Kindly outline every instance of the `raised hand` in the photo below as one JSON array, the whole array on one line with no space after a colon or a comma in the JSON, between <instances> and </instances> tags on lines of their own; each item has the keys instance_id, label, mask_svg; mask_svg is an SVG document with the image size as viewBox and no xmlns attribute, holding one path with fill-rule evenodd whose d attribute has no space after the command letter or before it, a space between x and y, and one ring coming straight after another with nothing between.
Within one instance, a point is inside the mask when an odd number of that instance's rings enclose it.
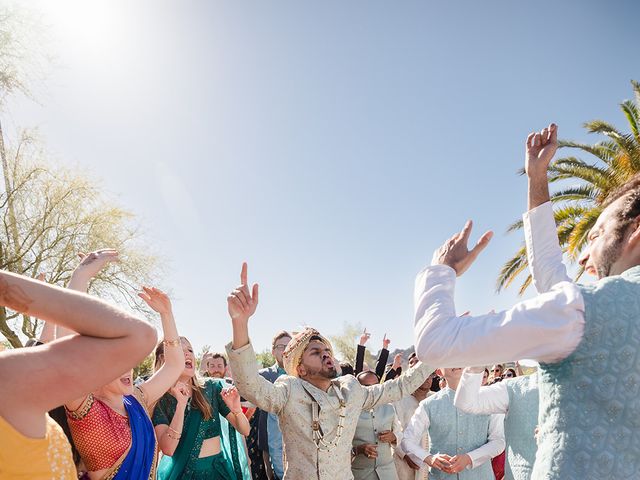
<instances>
[{"instance_id":1,"label":"raised hand","mask_svg":"<svg viewBox=\"0 0 640 480\"><path fill-rule=\"evenodd\" d=\"M546 128L539 132L533 132L528 135L526 142L526 151L525 170L528 176L535 175L546 175L549 164L556 152L558 147L557 132L557 126L552 123Z\"/></svg>"},{"instance_id":2,"label":"raised hand","mask_svg":"<svg viewBox=\"0 0 640 480\"><path fill-rule=\"evenodd\" d=\"M454 235L441 246L434 254L432 264L437 264L448 265L456 271L457 276L461 276L471 265L486 246L487 246L493 235L493 232L488 231L482 235L475 246L472 250L468 250L468 242L473 224L470 219L465 225L462 231Z\"/></svg>"},{"instance_id":3,"label":"raised hand","mask_svg":"<svg viewBox=\"0 0 640 480\"><path fill-rule=\"evenodd\" d=\"M367 332L366 327L360 337L359 344L359 345L364 346L365 346L371 336L371 334Z\"/></svg>"},{"instance_id":4,"label":"raised hand","mask_svg":"<svg viewBox=\"0 0 640 480\"><path fill-rule=\"evenodd\" d=\"M178 405L183 406L187 404L189 397L190 392L188 386L184 383L178 381L170 390L171 395L177 400Z\"/></svg>"},{"instance_id":5,"label":"raised hand","mask_svg":"<svg viewBox=\"0 0 640 480\"><path fill-rule=\"evenodd\" d=\"M389 344L390 346L391 341L389 338L388 340L385 332L382 343L383 346L381 347L388 350Z\"/></svg>"},{"instance_id":6,"label":"raised hand","mask_svg":"<svg viewBox=\"0 0 640 480\"><path fill-rule=\"evenodd\" d=\"M258 284L254 284L250 294L247 281L247 262L242 264L241 277L241 281L239 286L227 296L228 311L233 323L246 324L250 316L255 313L258 303L259 289Z\"/></svg>"},{"instance_id":7,"label":"raised hand","mask_svg":"<svg viewBox=\"0 0 640 480\"><path fill-rule=\"evenodd\" d=\"M235 386L231 386L226 388L221 391L221 395L223 400L231 412L237 413L242 411L240 396L239 392Z\"/></svg>"},{"instance_id":8,"label":"raised hand","mask_svg":"<svg viewBox=\"0 0 640 480\"><path fill-rule=\"evenodd\" d=\"M167 294L160 290L154 287L146 287L142 286L143 292L138 293L138 296L147 303L148 306L161 315L172 314L172 304Z\"/></svg>"},{"instance_id":9,"label":"raised hand","mask_svg":"<svg viewBox=\"0 0 640 480\"><path fill-rule=\"evenodd\" d=\"M72 274L72 279L82 282L88 282L92 279L106 266L111 263L119 261L118 252L114 249L100 249L88 254L80 253L78 255L81 261Z\"/></svg>"},{"instance_id":10,"label":"raised hand","mask_svg":"<svg viewBox=\"0 0 640 480\"><path fill-rule=\"evenodd\" d=\"M401 368L402 364L402 354L396 354L394 357L394 359L392 367L393 370L397 370L397 369Z\"/></svg>"}]
</instances>

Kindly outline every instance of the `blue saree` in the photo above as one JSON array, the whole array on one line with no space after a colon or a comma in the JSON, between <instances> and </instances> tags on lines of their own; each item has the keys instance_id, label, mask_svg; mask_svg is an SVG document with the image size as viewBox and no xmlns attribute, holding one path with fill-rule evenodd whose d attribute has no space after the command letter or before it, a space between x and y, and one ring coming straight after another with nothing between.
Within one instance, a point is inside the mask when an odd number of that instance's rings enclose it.
<instances>
[{"instance_id":1,"label":"blue saree","mask_svg":"<svg viewBox=\"0 0 640 480\"><path fill-rule=\"evenodd\" d=\"M129 420L131 431L131 445L125 457L120 464L113 479L116 480L147 480L155 478L156 456L156 439L153 426L148 414L138 400L133 396L124 396L124 404Z\"/></svg>"}]
</instances>

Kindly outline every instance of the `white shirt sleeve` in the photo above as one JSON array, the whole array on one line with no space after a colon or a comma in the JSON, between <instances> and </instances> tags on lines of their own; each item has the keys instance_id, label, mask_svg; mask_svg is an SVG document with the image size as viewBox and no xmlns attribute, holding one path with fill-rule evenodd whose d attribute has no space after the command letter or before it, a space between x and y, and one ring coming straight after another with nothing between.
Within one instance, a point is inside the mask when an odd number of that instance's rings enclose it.
<instances>
[{"instance_id":1,"label":"white shirt sleeve","mask_svg":"<svg viewBox=\"0 0 640 480\"><path fill-rule=\"evenodd\" d=\"M400 458L404 458L405 454L401 447L401 443L403 438L403 432L401 424L397 414L396 414L393 421L392 430L396 437L396 443L393 450L397 453Z\"/></svg>"},{"instance_id":2,"label":"white shirt sleeve","mask_svg":"<svg viewBox=\"0 0 640 480\"><path fill-rule=\"evenodd\" d=\"M466 413L479 415L494 414L506 414L509 406L509 397L506 384L502 381L489 386L481 386L482 383L483 373L475 373L464 371L461 377L455 396L454 404L457 408Z\"/></svg>"},{"instance_id":3,"label":"white shirt sleeve","mask_svg":"<svg viewBox=\"0 0 640 480\"><path fill-rule=\"evenodd\" d=\"M422 447L422 440L423 434L430 428L430 420L423 400L415 411L407 427L404 431L401 443L401 448L417 466L423 467L425 459L430 453Z\"/></svg>"},{"instance_id":4,"label":"white shirt sleeve","mask_svg":"<svg viewBox=\"0 0 640 480\"><path fill-rule=\"evenodd\" d=\"M467 453L472 460L471 469L478 467L500 454L505 448L504 429L504 415L500 414L491 415L489 423L487 443L478 448Z\"/></svg>"},{"instance_id":5,"label":"white shirt sleeve","mask_svg":"<svg viewBox=\"0 0 640 480\"><path fill-rule=\"evenodd\" d=\"M548 292L529 300L519 302L509 310L478 316L456 317L454 298L456 272L446 265L435 265L424 269L416 278L414 297L415 313L414 333L417 356L425 363L442 367L461 367L501 363L526 358L547 362L556 362L566 357L575 350L582 337L584 329L584 302L581 292L575 284L567 282L558 283Z\"/></svg>"},{"instance_id":6,"label":"white shirt sleeve","mask_svg":"<svg viewBox=\"0 0 640 480\"><path fill-rule=\"evenodd\" d=\"M556 283L571 280L563 263L563 257L558 238L556 225L551 202L547 202L523 214L523 221L528 262L529 268L531 272L534 286L539 294L549 291Z\"/></svg>"}]
</instances>

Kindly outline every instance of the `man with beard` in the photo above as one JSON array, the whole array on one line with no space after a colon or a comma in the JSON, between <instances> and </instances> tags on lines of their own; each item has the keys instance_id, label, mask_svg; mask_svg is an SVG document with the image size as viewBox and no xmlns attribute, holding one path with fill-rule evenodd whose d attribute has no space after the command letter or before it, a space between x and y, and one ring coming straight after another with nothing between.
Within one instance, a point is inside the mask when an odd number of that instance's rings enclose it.
<instances>
[{"instance_id":1,"label":"man with beard","mask_svg":"<svg viewBox=\"0 0 640 480\"><path fill-rule=\"evenodd\" d=\"M549 196L547 169L557 147L557 126L551 125L541 132L528 135L525 168L529 183L529 211L524 215L525 237L534 284L540 293L538 297L522 302L507 311L475 317L456 318L453 297L455 278L466 271L490 239L490 233L484 235L470 252L467 247L471 229L470 222L436 252L431 266L424 269L417 277L415 293L415 330L418 355L423 360L448 365L460 364L479 365L528 358L540 361L539 390L540 394L539 443L532 479L638 478L640 474L640 437L634 433L640 426L640 397L638 393L640 370L640 272L640 176L635 176L612 192L603 202L600 213L587 235L588 243L579 261L585 271L599 278L595 285L583 286L569 282L564 268Z\"/></svg>"},{"instance_id":2,"label":"man with beard","mask_svg":"<svg viewBox=\"0 0 640 480\"><path fill-rule=\"evenodd\" d=\"M351 447L358 419L362 410L370 410L379 405L393 402L413 392L426 378L433 369L420 364L396 380L372 386L363 386L351 375L338 377L330 342L316 330L308 327L294 336L283 353L284 365L287 374L280 377L272 384L258 374L255 354L249 340L248 319L255 312L258 302L258 286L254 285L251 293L247 284L247 265L242 264L241 285L228 296L228 309L232 320L233 341L226 347L238 390L261 409L278 415L284 443L284 479L351 480Z\"/></svg>"},{"instance_id":3,"label":"man with beard","mask_svg":"<svg viewBox=\"0 0 640 480\"><path fill-rule=\"evenodd\" d=\"M445 388L421 402L411 418L409 425L404 431L400 447L415 465L421 467L425 464L429 466L429 478L438 480L452 478L463 480L495 480L490 460L504 450L504 415L478 415L466 414L454 407L454 398L462 371L462 368L442 368L437 373L446 379L447 384ZM430 443L427 449L422 446L422 437L428 431Z\"/></svg>"},{"instance_id":4,"label":"man with beard","mask_svg":"<svg viewBox=\"0 0 640 480\"><path fill-rule=\"evenodd\" d=\"M206 376L213 378L224 379L227 375L227 361L225 357L220 353L214 353L209 356L207 361L207 365Z\"/></svg>"}]
</instances>

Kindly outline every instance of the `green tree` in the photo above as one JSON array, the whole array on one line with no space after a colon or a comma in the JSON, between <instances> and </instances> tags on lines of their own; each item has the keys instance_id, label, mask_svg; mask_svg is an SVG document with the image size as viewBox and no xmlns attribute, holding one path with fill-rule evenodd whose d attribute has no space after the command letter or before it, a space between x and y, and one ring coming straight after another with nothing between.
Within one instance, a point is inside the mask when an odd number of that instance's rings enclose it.
<instances>
[{"instance_id":1,"label":"green tree","mask_svg":"<svg viewBox=\"0 0 640 480\"><path fill-rule=\"evenodd\" d=\"M104 247L112 247L120 252L120 261L106 269L92 281L89 292L142 312L148 311L137 296L140 286L146 284L157 284L161 276L157 255L146 246L139 227L133 214L112 202L96 182L82 172L54 164L48 159L42 144L32 132L24 131L16 145L7 147L8 168L3 172L9 188L0 194L0 215L4 220L0 226L0 268L35 278L39 272L44 272L47 282L65 286L78 261L78 253L87 252ZM22 346L22 337L35 338L39 325L37 319L0 307L0 331L14 348Z\"/></svg>"},{"instance_id":2,"label":"green tree","mask_svg":"<svg viewBox=\"0 0 640 480\"><path fill-rule=\"evenodd\" d=\"M275 364L275 358L272 354L270 349L267 348L261 352L256 354L257 359L258 361L262 366L262 368L266 368L271 366Z\"/></svg>"},{"instance_id":3,"label":"green tree","mask_svg":"<svg viewBox=\"0 0 640 480\"><path fill-rule=\"evenodd\" d=\"M560 244L569 261L575 264L586 244L588 232L592 228L600 213L602 203L610 193L640 171L640 82L631 80L634 99L622 101L620 107L627 121L629 133L625 133L609 123L601 120L594 120L584 124L584 128L591 133L605 136L604 140L594 144L586 144L563 140L559 141L559 147L572 149L587 155L587 160L572 155L556 159L550 165L548 171L549 183L559 185L551 196ZM497 291L508 287L528 266L524 243L513 257L503 265L497 280ZM528 274L518 290L521 295L531 283L531 275ZM507 231L512 232L522 229L523 224L521 219L510 226ZM575 278L580 277L584 271L580 267Z\"/></svg>"},{"instance_id":4,"label":"green tree","mask_svg":"<svg viewBox=\"0 0 640 480\"><path fill-rule=\"evenodd\" d=\"M342 361L350 363L355 368L355 364L358 342L363 330L362 326L359 324L353 324L344 322L342 334L330 336L329 338L332 344L335 356ZM376 359L367 348L364 361L372 368L375 366Z\"/></svg>"}]
</instances>

